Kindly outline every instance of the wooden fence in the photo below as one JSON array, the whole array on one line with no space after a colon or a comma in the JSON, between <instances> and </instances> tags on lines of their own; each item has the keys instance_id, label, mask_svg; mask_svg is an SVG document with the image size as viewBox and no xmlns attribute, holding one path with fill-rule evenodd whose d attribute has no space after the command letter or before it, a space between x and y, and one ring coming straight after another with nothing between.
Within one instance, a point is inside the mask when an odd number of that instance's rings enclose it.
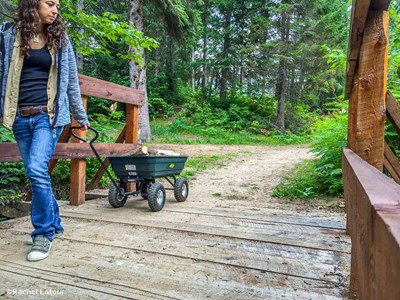
<instances>
[{"instance_id":1,"label":"wooden fence","mask_svg":"<svg viewBox=\"0 0 400 300\"><path fill-rule=\"evenodd\" d=\"M100 156L104 157L122 154L130 151L137 147L138 139L138 114L139 106L143 105L145 100L144 93L137 90L83 75L79 75L79 82L84 106L90 105L87 100L89 96L101 98L126 104L126 124L115 143L111 144L96 144L95 146ZM79 205L84 203L85 199L86 163L85 158L92 157L96 157L88 144L83 143L71 137L70 126L66 126L62 133L49 166L50 173L54 168L58 159L71 159L70 201L71 205ZM10 161L21 161L16 143L0 143L0 162ZM95 188L104 172L101 167L89 185L89 189ZM77 130L78 136L85 137L85 132ZM76 121L72 120L72 126L78 125ZM105 160L106 165L110 164Z\"/></svg>"},{"instance_id":2,"label":"wooden fence","mask_svg":"<svg viewBox=\"0 0 400 300\"><path fill-rule=\"evenodd\" d=\"M398 282L400 275L400 184L400 164L396 156L384 140L386 116L400 135L400 106L391 93L387 91L387 76L389 37L389 0L353 0L349 48L348 54L346 84L346 97L350 99L349 106L348 147L343 150L343 172L345 199L347 215L347 232L351 235L352 247L352 256L350 286L350 294L358 297L358 299L385 300L400 299L400 286ZM382 171L386 171L392 178L385 175Z\"/></svg>"}]
</instances>

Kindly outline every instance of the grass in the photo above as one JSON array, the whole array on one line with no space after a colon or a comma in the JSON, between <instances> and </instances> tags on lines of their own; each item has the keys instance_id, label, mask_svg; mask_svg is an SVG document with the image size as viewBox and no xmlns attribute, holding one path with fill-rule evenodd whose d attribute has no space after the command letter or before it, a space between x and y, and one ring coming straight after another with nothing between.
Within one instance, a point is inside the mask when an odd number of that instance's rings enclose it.
<instances>
[{"instance_id":1,"label":"grass","mask_svg":"<svg viewBox=\"0 0 400 300\"><path fill-rule=\"evenodd\" d=\"M247 132L230 132L225 129L216 127L207 128L207 129L192 127L178 126L170 120L159 120L161 119L151 121L151 128L154 139L153 143L186 144L204 144L227 145L276 145L299 144L308 142L309 137L301 136L297 136L289 133L284 135L276 132L271 132L266 135L258 134L254 134Z\"/></svg>"},{"instance_id":2,"label":"grass","mask_svg":"<svg viewBox=\"0 0 400 300\"><path fill-rule=\"evenodd\" d=\"M185 165L185 168L181 174L181 176L190 179L195 179L198 173L207 169L219 168L223 167L226 163L231 160L237 156L237 154L231 153L226 154L210 155L200 155L190 156L188 160Z\"/></svg>"}]
</instances>

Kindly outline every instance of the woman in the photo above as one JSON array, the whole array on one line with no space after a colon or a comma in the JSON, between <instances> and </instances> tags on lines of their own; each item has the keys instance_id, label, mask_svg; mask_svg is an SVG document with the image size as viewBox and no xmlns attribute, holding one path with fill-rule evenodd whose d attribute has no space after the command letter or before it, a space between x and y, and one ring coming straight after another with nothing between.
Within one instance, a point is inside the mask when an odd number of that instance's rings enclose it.
<instances>
[{"instance_id":1,"label":"woman","mask_svg":"<svg viewBox=\"0 0 400 300\"><path fill-rule=\"evenodd\" d=\"M70 123L70 107L74 118L82 125L82 130L88 130L89 122L82 104L78 81L76 64L73 50L65 31L63 21L59 14L59 0L20 0L13 26L4 32L4 62L2 66L1 101L3 124L8 128L12 128L25 168L26 174L30 181L32 190L31 219L34 230L31 235L32 239L32 247L27 256L27 261L37 261L48 257L54 237L60 236L64 230L61 224L58 206L52 191L50 177L48 173L48 165L63 127Z\"/></svg>"}]
</instances>

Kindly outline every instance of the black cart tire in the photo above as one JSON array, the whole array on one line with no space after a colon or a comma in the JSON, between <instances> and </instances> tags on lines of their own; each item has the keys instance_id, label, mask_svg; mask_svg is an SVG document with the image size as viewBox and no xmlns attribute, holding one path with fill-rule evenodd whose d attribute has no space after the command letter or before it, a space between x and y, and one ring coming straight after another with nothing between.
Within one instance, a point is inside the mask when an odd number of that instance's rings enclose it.
<instances>
[{"instance_id":1,"label":"black cart tire","mask_svg":"<svg viewBox=\"0 0 400 300\"><path fill-rule=\"evenodd\" d=\"M176 180L174 187L174 194L175 198L178 202L182 202L186 201L187 198L189 193L189 186L187 180L184 178L180 178Z\"/></svg>"},{"instance_id":2,"label":"black cart tire","mask_svg":"<svg viewBox=\"0 0 400 300\"><path fill-rule=\"evenodd\" d=\"M115 208L123 207L125 204L127 200L128 195L125 195L125 188L126 188L125 184L121 184L120 182L117 182L118 189L113 183L109 190L108 199L111 206Z\"/></svg>"},{"instance_id":3,"label":"black cart tire","mask_svg":"<svg viewBox=\"0 0 400 300\"><path fill-rule=\"evenodd\" d=\"M165 189L163 185L161 183L157 182L156 182L149 187L148 192L148 204L151 211L155 212L160 211L163 207L165 203L166 197Z\"/></svg>"},{"instance_id":4,"label":"black cart tire","mask_svg":"<svg viewBox=\"0 0 400 300\"><path fill-rule=\"evenodd\" d=\"M146 200L148 199L148 192L150 185L150 183L146 181L145 181L141 183L140 194L141 192L141 197Z\"/></svg>"}]
</instances>

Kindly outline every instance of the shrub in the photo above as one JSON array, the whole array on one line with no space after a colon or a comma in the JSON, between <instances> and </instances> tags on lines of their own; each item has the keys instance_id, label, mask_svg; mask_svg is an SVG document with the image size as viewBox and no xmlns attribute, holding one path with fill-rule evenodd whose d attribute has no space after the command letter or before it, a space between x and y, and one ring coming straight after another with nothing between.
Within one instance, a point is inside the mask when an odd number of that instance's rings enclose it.
<instances>
[{"instance_id":1,"label":"shrub","mask_svg":"<svg viewBox=\"0 0 400 300\"><path fill-rule=\"evenodd\" d=\"M347 113L343 110L347 106L341 105L338 110L325 117L322 117L315 125L315 131L310 151L315 154L315 158L305 162L296 167L290 176L286 177L284 181L275 187L273 192L273 196L280 196L304 198L308 198L315 197L319 195L336 196L342 195L343 191L342 170L341 165L342 149L347 143Z\"/></svg>"}]
</instances>

